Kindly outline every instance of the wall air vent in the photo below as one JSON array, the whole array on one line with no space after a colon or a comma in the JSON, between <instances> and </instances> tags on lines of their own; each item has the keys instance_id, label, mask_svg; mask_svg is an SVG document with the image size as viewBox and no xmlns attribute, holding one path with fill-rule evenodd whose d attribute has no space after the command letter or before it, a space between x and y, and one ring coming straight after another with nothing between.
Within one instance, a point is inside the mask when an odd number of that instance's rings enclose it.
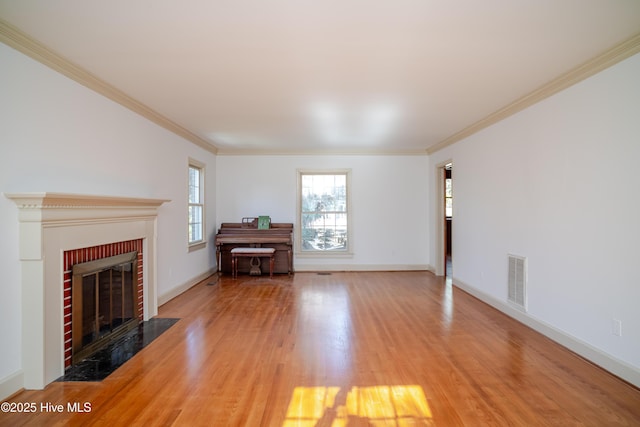
<instances>
[{"instance_id":1,"label":"wall air vent","mask_svg":"<svg viewBox=\"0 0 640 427\"><path fill-rule=\"evenodd\" d=\"M527 312L526 304L527 300L526 297L527 259L524 257L508 254L508 301L524 311Z\"/></svg>"}]
</instances>

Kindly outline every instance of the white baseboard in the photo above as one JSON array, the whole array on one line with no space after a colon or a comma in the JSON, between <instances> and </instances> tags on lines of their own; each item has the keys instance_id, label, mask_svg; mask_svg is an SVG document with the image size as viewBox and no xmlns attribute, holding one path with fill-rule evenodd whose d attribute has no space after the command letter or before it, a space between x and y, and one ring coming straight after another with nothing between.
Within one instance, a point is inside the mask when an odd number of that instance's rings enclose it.
<instances>
[{"instance_id":1,"label":"white baseboard","mask_svg":"<svg viewBox=\"0 0 640 427\"><path fill-rule=\"evenodd\" d=\"M433 267L427 264L344 264L300 264L296 263L295 268L296 273L297 272L331 271L335 272L358 271L433 271Z\"/></svg>"},{"instance_id":2,"label":"white baseboard","mask_svg":"<svg viewBox=\"0 0 640 427\"><path fill-rule=\"evenodd\" d=\"M609 372L632 384L637 387L640 387L640 370L589 344L556 328L555 327L524 312L511 306L506 301L501 301L473 287L454 277L452 280L453 285L470 294L482 301L549 338Z\"/></svg>"},{"instance_id":3,"label":"white baseboard","mask_svg":"<svg viewBox=\"0 0 640 427\"><path fill-rule=\"evenodd\" d=\"M5 399L14 394L18 392L24 388L24 378L22 370L17 372L0 380L0 400Z\"/></svg>"},{"instance_id":4,"label":"white baseboard","mask_svg":"<svg viewBox=\"0 0 640 427\"><path fill-rule=\"evenodd\" d=\"M216 273L216 269L213 268L191 279L167 292L163 294L158 297L158 306L160 306L188 290L199 282Z\"/></svg>"}]
</instances>

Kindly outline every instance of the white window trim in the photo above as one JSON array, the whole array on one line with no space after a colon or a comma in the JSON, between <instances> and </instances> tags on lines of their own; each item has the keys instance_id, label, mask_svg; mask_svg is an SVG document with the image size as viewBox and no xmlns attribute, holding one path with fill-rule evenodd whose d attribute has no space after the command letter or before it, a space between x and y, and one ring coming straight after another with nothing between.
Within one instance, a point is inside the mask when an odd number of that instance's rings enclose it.
<instances>
[{"instance_id":1,"label":"white window trim","mask_svg":"<svg viewBox=\"0 0 640 427\"><path fill-rule=\"evenodd\" d=\"M299 258L349 258L353 257L353 216L351 198L351 169L296 169L297 188L296 197L296 220L295 255ZM301 221L302 209L302 201L301 197L302 191L302 175L336 175L341 174L346 175L347 211L347 249L342 251L316 251L302 250L302 225Z\"/></svg>"},{"instance_id":2,"label":"white window trim","mask_svg":"<svg viewBox=\"0 0 640 427\"><path fill-rule=\"evenodd\" d=\"M206 248L206 203L205 180L206 168L205 164L192 158L188 158L187 179L187 189L186 193L187 197L187 226L186 230L187 236L188 252L195 251L201 249ZM189 227L189 208L191 204L189 200L189 168L194 167L200 169L200 188L201 196L202 216L202 240L190 242Z\"/></svg>"}]
</instances>

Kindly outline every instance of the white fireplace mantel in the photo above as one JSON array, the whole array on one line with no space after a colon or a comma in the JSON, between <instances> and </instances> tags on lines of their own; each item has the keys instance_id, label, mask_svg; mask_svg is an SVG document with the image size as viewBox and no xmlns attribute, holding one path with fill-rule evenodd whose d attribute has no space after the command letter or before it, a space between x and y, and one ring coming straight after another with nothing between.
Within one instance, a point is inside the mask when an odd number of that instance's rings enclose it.
<instances>
[{"instance_id":1,"label":"white fireplace mantel","mask_svg":"<svg viewBox=\"0 0 640 427\"><path fill-rule=\"evenodd\" d=\"M64 374L63 281L63 251L121 241L143 239L143 258L144 321L157 315L156 267L156 224L159 207L170 200L42 192L44 193L13 193L4 195L15 203L19 210L19 249L21 265L22 311L22 360L24 389L40 389Z\"/></svg>"},{"instance_id":2,"label":"white fireplace mantel","mask_svg":"<svg viewBox=\"0 0 640 427\"><path fill-rule=\"evenodd\" d=\"M42 222L52 226L58 222L67 223L75 221L89 221L93 220L102 221L112 218L132 218L144 216L157 216L157 208L170 200L124 197L102 196L77 194L42 192L44 193L5 193L6 197L14 201L20 210L20 222Z\"/></svg>"}]
</instances>

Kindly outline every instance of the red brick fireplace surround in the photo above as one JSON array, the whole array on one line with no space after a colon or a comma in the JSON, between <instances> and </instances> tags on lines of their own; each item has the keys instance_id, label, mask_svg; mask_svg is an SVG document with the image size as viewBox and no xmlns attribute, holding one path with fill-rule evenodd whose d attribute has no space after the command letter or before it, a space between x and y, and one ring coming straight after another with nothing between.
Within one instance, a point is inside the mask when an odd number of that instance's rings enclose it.
<instances>
[{"instance_id":1,"label":"red brick fireplace surround","mask_svg":"<svg viewBox=\"0 0 640 427\"><path fill-rule=\"evenodd\" d=\"M68 365L69 349L67 345L69 330L67 326L70 320L69 294L70 270L72 265L96 257L105 257L138 250L139 288L139 302L142 306L142 320L147 320L156 315L158 303L156 279L156 236L158 208L168 200L52 193L32 193L6 194L18 207L19 235L19 250L21 267L22 313L22 362L21 383L25 389L41 389L64 374L64 368Z\"/></svg>"}]
</instances>

